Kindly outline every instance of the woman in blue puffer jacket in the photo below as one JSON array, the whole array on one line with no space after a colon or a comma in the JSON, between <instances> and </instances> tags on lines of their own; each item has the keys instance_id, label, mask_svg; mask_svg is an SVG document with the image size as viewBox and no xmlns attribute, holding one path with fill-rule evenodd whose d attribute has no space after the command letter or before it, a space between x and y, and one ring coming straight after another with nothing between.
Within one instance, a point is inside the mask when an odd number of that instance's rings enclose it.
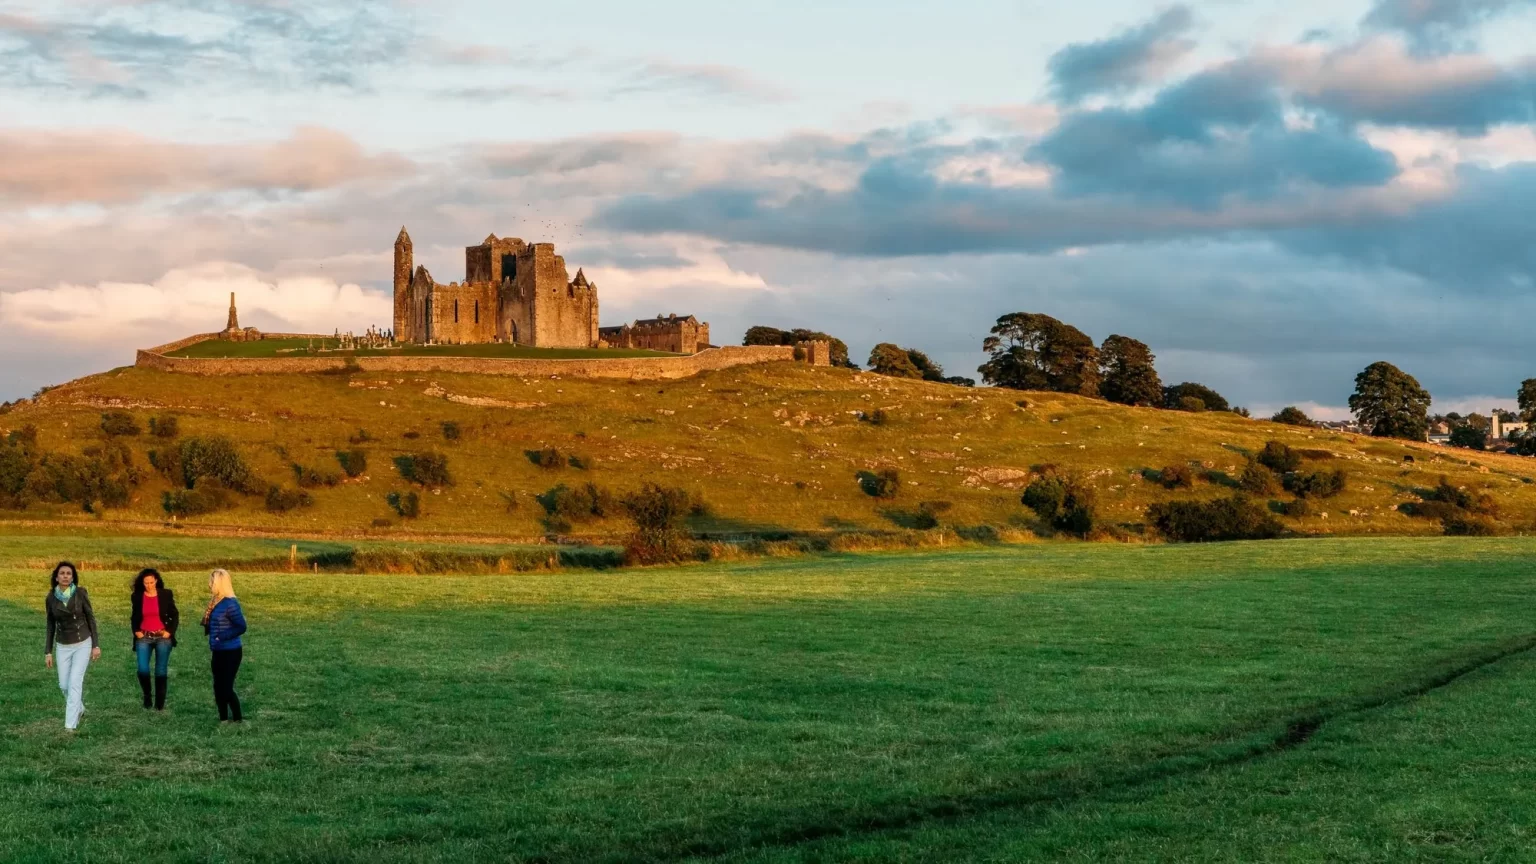
<instances>
[{"instance_id":1,"label":"woman in blue puffer jacket","mask_svg":"<svg viewBox=\"0 0 1536 864\"><path fill-rule=\"evenodd\" d=\"M230 575L225 569L216 569L210 576L209 584L211 599L201 622L209 639L214 694L221 722L242 722L241 706L234 689L234 682L243 657L242 635L247 631L247 625L240 604L234 592Z\"/></svg>"}]
</instances>

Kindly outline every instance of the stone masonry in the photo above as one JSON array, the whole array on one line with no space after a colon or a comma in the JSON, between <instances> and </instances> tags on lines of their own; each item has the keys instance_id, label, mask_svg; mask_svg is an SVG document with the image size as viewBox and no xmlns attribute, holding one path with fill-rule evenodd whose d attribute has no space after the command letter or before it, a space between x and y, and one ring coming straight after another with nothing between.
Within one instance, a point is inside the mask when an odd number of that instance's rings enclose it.
<instances>
[{"instance_id":1,"label":"stone masonry","mask_svg":"<svg viewBox=\"0 0 1536 864\"><path fill-rule=\"evenodd\" d=\"M636 320L633 324L600 328L599 334L601 339L608 347L634 349L644 349L683 354L693 354L710 347L709 324L698 321L693 315L679 316L675 314L664 316L658 314L656 318Z\"/></svg>"},{"instance_id":2,"label":"stone masonry","mask_svg":"<svg viewBox=\"0 0 1536 864\"><path fill-rule=\"evenodd\" d=\"M590 283L580 269L572 280L567 277L566 263L550 243L525 243L522 239L489 236L480 245L466 247L466 274L464 283L437 284L425 267L414 267L413 243L403 226L394 246L394 335L400 342L430 344L514 343L537 347L588 348L599 346L597 285Z\"/></svg>"}]
</instances>

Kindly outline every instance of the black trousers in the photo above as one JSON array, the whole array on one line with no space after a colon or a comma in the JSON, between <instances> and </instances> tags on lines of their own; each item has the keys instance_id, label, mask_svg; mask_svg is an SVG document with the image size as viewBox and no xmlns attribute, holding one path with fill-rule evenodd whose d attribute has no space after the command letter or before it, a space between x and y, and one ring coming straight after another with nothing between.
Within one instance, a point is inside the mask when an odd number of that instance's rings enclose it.
<instances>
[{"instance_id":1,"label":"black trousers","mask_svg":"<svg viewBox=\"0 0 1536 864\"><path fill-rule=\"evenodd\" d=\"M215 650L211 652L211 664L214 695L221 721L225 720L242 721L240 702L234 690L234 682L242 660L243 647L226 650Z\"/></svg>"}]
</instances>

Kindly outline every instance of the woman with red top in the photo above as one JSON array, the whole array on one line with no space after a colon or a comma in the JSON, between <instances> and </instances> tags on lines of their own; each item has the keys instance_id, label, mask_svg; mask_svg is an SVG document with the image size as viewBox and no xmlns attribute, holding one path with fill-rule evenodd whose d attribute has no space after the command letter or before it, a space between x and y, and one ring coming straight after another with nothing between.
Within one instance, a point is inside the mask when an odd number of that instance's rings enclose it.
<instances>
[{"instance_id":1,"label":"woman with red top","mask_svg":"<svg viewBox=\"0 0 1536 864\"><path fill-rule=\"evenodd\" d=\"M161 575L155 569L144 569L136 576L131 596L131 627L144 708L151 708L150 659L154 655L154 683L153 706L155 710L163 710L167 693L169 656L176 643L176 633L179 617L172 590L165 587Z\"/></svg>"}]
</instances>

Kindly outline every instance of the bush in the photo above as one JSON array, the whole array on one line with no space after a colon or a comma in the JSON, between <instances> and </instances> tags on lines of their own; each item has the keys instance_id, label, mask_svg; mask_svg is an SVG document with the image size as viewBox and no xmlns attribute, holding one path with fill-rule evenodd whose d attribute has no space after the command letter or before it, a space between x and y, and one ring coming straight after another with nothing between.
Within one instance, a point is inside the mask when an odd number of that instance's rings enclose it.
<instances>
[{"instance_id":1,"label":"bush","mask_svg":"<svg viewBox=\"0 0 1536 864\"><path fill-rule=\"evenodd\" d=\"M1335 469L1312 472L1304 474L1294 473L1286 476L1284 485L1286 489L1299 497L1308 498L1330 498L1339 494L1345 490L1347 483L1347 475L1343 469Z\"/></svg>"},{"instance_id":2,"label":"bush","mask_svg":"<svg viewBox=\"0 0 1536 864\"><path fill-rule=\"evenodd\" d=\"M1502 527L1490 517L1473 513L1460 512L1452 516L1445 518L1443 522L1443 532L1449 536L1495 536L1503 532Z\"/></svg>"},{"instance_id":3,"label":"bush","mask_svg":"<svg viewBox=\"0 0 1536 864\"><path fill-rule=\"evenodd\" d=\"M1238 485L1243 491L1256 496L1266 496L1274 494L1280 487L1273 473L1259 463L1256 459L1251 458L1247 461L1239 478Z\"/></svg>"},{"instance_id":4,"label":"bush","mask_svg":"<svg viewBox=\"0 0 1536 864\"><path fill-rule=\"evenodd\" d=\"M1035 512L1039 518L1058 531L1086 538L1096 527L1096 497L1092 488L1072 478L1067 478L1051 471L1029 483L1021 497L1021 503Z\"/></svg>"},{"instance_id":5,"label":"bush","mask_svg":"<svg viewBox=\"0 0 1536 864\"><path fill-rule=\"evenodd\" d=\"M624 497L621 504L634 524L634 531L625 543L625 563L649 564L679 561L684 557L687 537L683 525L691 506L691 497L686 490L662 487L648 481L641 489Z\"/></svg>"},{"instance_id":6,"label":"bush","mask_svg":"<svg viewBox=\"0 0 1536 864\"><path fill-rule=\"evenodd\" d=\"M453 486L453 481L448 468L447 458L442 454L434 452L421 452L395 457L394 462L402 478L425 487Z\"/></svg>"},{"instance_id":7,"label":"bush","mask_svg":"<svg viewBox=\"0 0 1536 864\"><path fill-rule=\"evenodd\" d=\"M1314 423L1307 415L1298 408L1293 406L1286 406L1270 418L1272 422L1288 425L1307 427L1314 427Z\"/></svg>"},{"instance_id":8,"label":"bush","mask_svg":"<svg viewBox=\"0 0 1536 864\"><path fill-rule=\"evenodd\" d=\"M1196 413L1204 412L1206 409L1206 402L1196 397L1187 396L1179 398L1174 408L1181 411Z\"/></svg>"},{"instance_id":9,"label":"bush","mask_svg":"<svg viewBox=\"0 0 1536 864\"><path fill-rule=\"evenodd\" d=\"M1163 537L1176 542L1203 542L1258 539L1271 539L1280 535L1284 529L1265 507L1248 496L1236 494L1228 498L1204 502L1173 501L1154 504L1147 509L1147 520Z\"/></svg>"},{"instance_id":10,"label":"bush","mask_svg":"<svg viewBox=\"0 0 1536 864\"><path fill-rule=\"evenodd\" d=\"M213 481L227 489L246 494L257 494L259 490L256 478L236 447L230 440L221 436L199 436L183 440L175 460L164 460L179 472L181 482L188 489L193 489L205 481Z\"/></svg>"},{"instance_id":11,"label":"bush","mask_svg":"<svg viewBox=\"0 0 1536 864\"><path fill-rule=\"evenodd\" d=\"M155 417L151 417L149 421L149 430L154 437L166 439L175 438L179 433L179 421L175 415L162 415Z\"/></svg>"},{"instance_id":12,"label":"bush","mask_svg":"<svg viewBox=\"0 0 1536 864\"><path fill-rule=\"evenodd\" d=\"M402 518L417 518L420 514L420 497L416 491L409 491L403 494L397 491L391 491L388 495L386 500L389 506Z\"/></svg>"},{"instance_id":13,"label":"bush","mask_svg":"<svg viewBox=\"0 0 1536 864\"><path fill-rule=\"evenodd\" d=\"M365 443L374 440L369 434L366 429L359 429L356 435L349 437L349 443L355 445Z\"/></svg>"},{"instance_id":14,"label":"bush","mask_svg":"<svg viewBox=\"0 0 1536 864\"><path fill-rule=\"evenodd\" d=\"M108 437L138 436L141 430L135 418L130 413L119 411L115 411L102 414L100 424L101 431Z\"/></svg>"},{"instance_id":15,"label":"bush","mask_svg":"<svg viewBox=\"0 0 1536 864\"><path fill-rule=\"evenodd\" d=\"M550 446L540 449L533 454L533 460L538 466L547 470L559 470L568 466L569 460L567 456L555 447Z\"/></svg>"},{"instance_id":16,"label":"bush","mask_svg":"<svg viewBox=\"0 0 1536 864\"><path fill-rule=\"evenodd\" d=\"M561 519L568 525L572 523L585 523L612 515L615 510L615 499L609 491L592 483L588 483L573 489L561 483L537 498L549 516Z\"/></svg>"},{"instance_id":17,"label":"bush","mask_svg":"<svg viewBox=\"0 0 1536 864\"><path fill-rule=\"evenodd\" d=\"M887 412L883 409L877 408L871 412L861 413L860 418L863 421L876 426L881 426L885 425L890 421Z\"/></svg>"},{"instance_id":18,"label":"bush","mask_svg":"<svg viewBox=\"0 0 1536 864\"><path fill-rule=\"evenodd\" d=\"M940 500L920 502L918 509L913 521L914 527L920 530L930 530L939 526L939 516L953 508L952 502Z\"/></svg>"},{"instance_id":19,"label":"bush","mask_svg":"<svg viewBox=\"0 0 1536 864\"><path fill-rule=\"evenodd\" d=\"M1267 442L1256 458L1260 464L1281 475L1297 470L1301 463L1301 456L1290 447L1282 442L1272 440Z\"/></svg>"},{"instance_id":20,"label":"bush","mask_svg":"<svg viewBox=\"0 0 1536 864\"><path fill-rule=\"evenodd\" d=\"M232 498L229 492L216 484L208 484L199 487L165 492L162 496L162 507L167 514L176 517L184 517L204 515L232 507Z\"/></svg>"},{"instance_id":21,"label":"bush","mask_svg":"<svg viewBox=\"0 0 1536 864\"><path fill-rule=\"evenodd\" d=\"M335 455L338 462L344 473L350 478L356 478L365 473L368 465L366 452L356 448L348 450L338 450Z\"/></svg>"},{"instance_id":22,"label":"bush","mask_svg":"<svg viewBox=\"0 0 1536 864\"><path fill-rule=\"evenodd\" d=\"M265 500L265 505L268 512L275 513L285 513L293 510L312 506L313 500L310 494L302 489L287 489L274 485L269 487Z\"/></svg>"},{"instance_id":23,"label":"bush","mask_svg":"<svg viewBox=\"0 0 1536 864\"><path fill-rule=\"evenodd\" d=\"M856 475L861 488L868 496L884 499L892 499L898 496L901 483L899 471L895 468L886 468L876 472L863 471Z\"/></svg>"},{"instance_id":24,"label":"bush","mask_svg":"<svg viewBox=\"0 0 1536 864\"><path fill-rule=\"evenodd\" d=\"M1434 500L1407 503L1399 505L1399 511L1411 516L1420 518L1445 520L1456 516L1464 511L1450 503Z\"/></svg>"},{"instance_id":25,"label":"bush","mask_svg":"<svg viewBox=\"0 0 1536 864\"><path fill-rule=\"evenodd\" d=\"M1180 488L1192 488L1194 484L1194 473L1189 465L1181 463L1165 466L1158 475L1159 481L1163 487L1170 490Z\"/></svg>"},{"instance_id":26,"label":"bush","mask_svg":"<svg viewBox=\"0 0 1536 864\"><path fill-rule=\"evenodd\" d=\"M305 489L336 486L340 481L340 475L334 472L325 471L315 468L293 463L291 467L295 475L296 484Z\"/></svg>"},{"instance_id":27,"label":"bush","mask_svg":"<svg viewBox=\"0 0 1536 864\"><path fill-rule=\"evenodd\" d=\"M1293 518L1304 518L1312 514L1311 507L1307 499L1301 498L1289 502L1285 502L1280 505L1281 511L1283 515Z\"/></svg>"},{"instance_id":28,"label":"bush","mask_svg":"<svg viewBox=\"0 0 1536 864\"><path fill-rule=\"evenodd\" d=\"M462 434L460 425L455 421L444 421L441 425L442 434L444 439L448 441L455 441L460 440Z\"/></svg>"}]
</instances>

